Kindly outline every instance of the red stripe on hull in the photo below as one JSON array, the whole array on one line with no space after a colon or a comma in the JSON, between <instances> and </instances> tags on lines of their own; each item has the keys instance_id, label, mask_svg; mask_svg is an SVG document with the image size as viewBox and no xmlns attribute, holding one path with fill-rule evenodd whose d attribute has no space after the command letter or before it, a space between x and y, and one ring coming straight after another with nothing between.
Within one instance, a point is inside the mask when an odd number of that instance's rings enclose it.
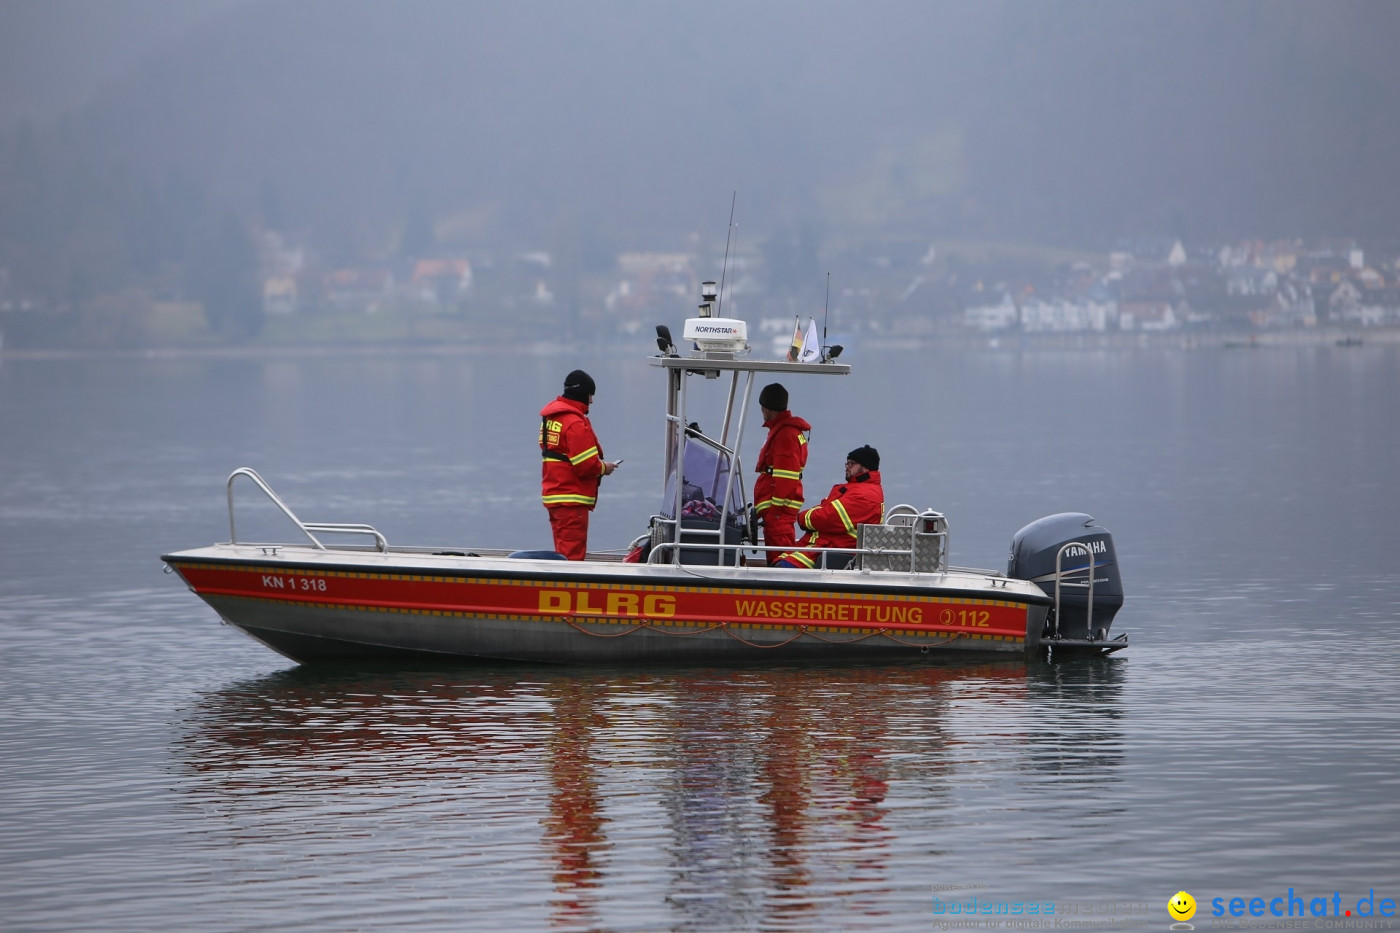
<instances>
[{"instance_id":1,"label":"red stripe on hull","mask_svg":"<svg viewBox=\"0 0 1400 933\"><path fill-rule=\"evenodd\" d=\"M1023 642L1026 638L1028 606L1008 601L896 593L828 592L723 587L655 586L642 583L582 583L556 579L510 579L287 569L268 565L179 564L180 573L200 596L249 598L316 607L564 621L688 626L725 624L772 630L846 632L886 631L930 634L950 634Z\"/></svg>"}]
</instances>

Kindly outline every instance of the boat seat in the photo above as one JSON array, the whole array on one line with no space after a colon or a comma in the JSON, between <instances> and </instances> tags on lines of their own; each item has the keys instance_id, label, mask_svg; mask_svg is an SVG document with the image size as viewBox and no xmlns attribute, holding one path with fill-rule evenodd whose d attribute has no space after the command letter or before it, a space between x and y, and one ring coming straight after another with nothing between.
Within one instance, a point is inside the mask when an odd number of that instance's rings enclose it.
<instances>
[{"instance_id":1,"label":"boat seat","mask_svg":"<svg viewBox=\"0 0 1400 933\"><path fill-rule=\"evenodd\" d=\"M513 552L508 555L509 558L535 559L552 560L566 560L564 556L553 550L522 550Z\"/></svg>"}]
</instances>

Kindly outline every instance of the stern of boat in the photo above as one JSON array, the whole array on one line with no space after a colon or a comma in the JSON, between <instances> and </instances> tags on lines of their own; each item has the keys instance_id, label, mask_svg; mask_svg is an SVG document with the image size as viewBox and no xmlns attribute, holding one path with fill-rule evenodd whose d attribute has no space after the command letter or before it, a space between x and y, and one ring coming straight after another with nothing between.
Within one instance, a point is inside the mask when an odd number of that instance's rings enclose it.
<instances>
[{"instance_id":1,"label":"stern of boat","mask_svg":"<svg viewBox=\"0 0 1400 933\"><path fill-rule=\"evenodd\" d=\"M1028 632L1028 649L1051 658L1106 654L1128 647L1127 635L1109 636L1114 618L1125 598L1111 533L1085 513L1061 513L1041 518L1018 531L1012 540L1007 576L1031 582L1053 599L1042 629L1033 643Z\"/></svg>"}]
</instances>

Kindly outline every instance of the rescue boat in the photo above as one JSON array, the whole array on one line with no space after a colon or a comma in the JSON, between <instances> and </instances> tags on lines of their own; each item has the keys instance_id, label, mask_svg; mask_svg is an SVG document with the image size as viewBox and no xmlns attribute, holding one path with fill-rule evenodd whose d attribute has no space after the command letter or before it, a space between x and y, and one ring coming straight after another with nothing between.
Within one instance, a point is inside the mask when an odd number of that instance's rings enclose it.
<instances>
[{"instance_id":1,"label":"rescue boat","mask_svg":"<svg viewBox=\"0 0 1400 933\"><path fill-rule=\"evenodd\" d=\"M662 503L629 547L568 562L552 551L394 546L371 524L304 522L252 468L238 468L227 478L228 542L164 554L161 560L228 623L296 662L508 661L576 664L762 662L1038 656L1109 653L1128 646L1126 635L1109 636L1124 595L1111 533L1085 513L1060 513L1031 522L1014 536L1006 571L960 568L949 563L949 520L932 508L907 503L887 507L882 523L859 526L856 549L816 549L817 569L770 567L756 529L742 453L756 379L850 375L837 347L815 346L792 359L752 359L744 320L714 316L714 283L704 283L698 316L685 321L680 352L665 325L657 328L659 353L647 360L666 380ZM268 498L300 533L289 543L253 543L237 538L234 491L250 486ZM721 423L711 435L686 418L692 394L722 386Z\"/></svg>"}]
</instances>

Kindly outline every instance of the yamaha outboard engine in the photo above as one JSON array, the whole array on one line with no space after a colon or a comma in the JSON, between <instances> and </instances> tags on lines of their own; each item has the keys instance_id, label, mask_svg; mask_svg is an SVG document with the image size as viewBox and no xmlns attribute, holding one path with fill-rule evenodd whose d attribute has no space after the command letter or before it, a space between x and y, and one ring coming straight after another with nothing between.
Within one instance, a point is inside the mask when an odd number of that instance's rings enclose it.
<instances>
[{"instance_id":1,"label":"yamaha outboard engine","mask_svg":"<svg viewBox=\"0 0 1400 933\"><path fill-rule=\"evenodd\" d=\"M1108 634L1113 619L1125 597L1111 534L1085 513L1061 513L1039 519L1018 531L1012 540L1007 576L1032 582L1058 601L1050 614L1042 639L1047 645L1108 651L1127 646L1126 636L1109 641ZM1089 569L1093 570L1091 588Z\"/></svg>"}]
</instances>

